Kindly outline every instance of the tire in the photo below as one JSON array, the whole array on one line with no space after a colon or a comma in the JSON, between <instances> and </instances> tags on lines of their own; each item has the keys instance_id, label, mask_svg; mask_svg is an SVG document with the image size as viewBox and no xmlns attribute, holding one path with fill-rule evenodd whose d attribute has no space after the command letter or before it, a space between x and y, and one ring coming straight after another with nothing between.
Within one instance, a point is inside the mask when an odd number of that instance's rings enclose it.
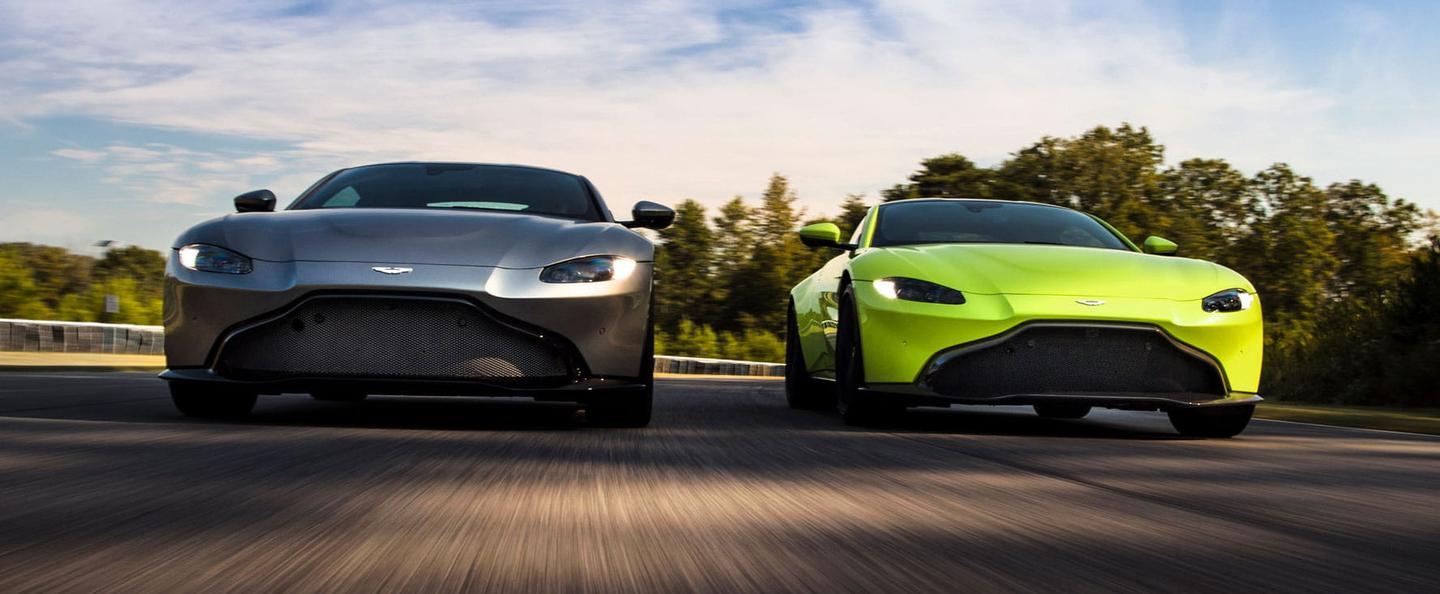
<instances>
[{"instance_id":1,"label":"tire","mask_svg":"<svg viewBox=\"0 0 1440 594\"><path fill-rule=\"evenodd\" d=\"M637 382L643 384L643 388L610 391L596 396L585 403L585 415L590 425L598 427L625 428L642 428L648 426L652 418L654 383L654 344L653 295L645 345L641 359Z\"/></svg>"},{"instance_id":2,"label":"tire","mask_svg":"<svg viewBox=\"0 0 1440 594\"><path fill-rule=\"evenodd\" d=\"M257 394L237 389L229 386L199 382L169 381L169 387L174 405L185 416L201 418L214 418L229 419L242 418L250 413L257 399Z\"/></svg>"},{"instance_id":3,"label":"tire","mask_svg":"<svg viewBox=\"0 0 1440 594\"><path fill-rule=\"evenodd\" d=\"M882 400L875 395L861 391L865 383L864 376L863 353L861 347L859 322L852 288L848 285L841 290L836 352L836 408L846 425L866 427L881 425L894 420L903 412L905 407L903 403Z\"/></svg>"},{"instance_id":4,"label":"tire","mask_svg":"<svg viewBox=\"0 0 1440 594\"><path fill-rule=\"evenodd\" d=\"M326 401L352 403L364 401L368 395L364 393L341 391L326 391L324 392L316 392L310 394L313 399L320 401Z\"/></svg>"},{"instance_id":5,"label":"tire","mask_svg":"<svg viewBox=\"0 0 1440 594\"><path fill-rule=\"evenodd\" d=\"M827 390L828 386L821 386L817 380L813 379L807 369L800 343L796 313L792 303L788 310L787 323L785 369L785 390L787 402L790 408L798 410L823 410L834 406L834 395L832 390Z\"/></svg>"},{"instance_id":6,"label":"tire","mask_svg":"<svg viewBox=\"0 0 1440 594\"><path fill-rule=\"evenodd\" d=\"M1227 438L1235 436L1244 431L1252 417L1255 407L1252 405L1175 409L1167 412L1172 425L1180 434L1188 437Z\"/></svg>"},{"instance_id":7,"label":"tire","mask_svg":"<svg viewBox=\"0 0 1440 594\"><path fill-rule=\"evenodd\" d=\"M1040 417L1058 419L1081 419L1088 415L1092 409L1090 405L1061 403L1046 403L1033 405L1034 410Z\"/></svg>"}]
</instances>

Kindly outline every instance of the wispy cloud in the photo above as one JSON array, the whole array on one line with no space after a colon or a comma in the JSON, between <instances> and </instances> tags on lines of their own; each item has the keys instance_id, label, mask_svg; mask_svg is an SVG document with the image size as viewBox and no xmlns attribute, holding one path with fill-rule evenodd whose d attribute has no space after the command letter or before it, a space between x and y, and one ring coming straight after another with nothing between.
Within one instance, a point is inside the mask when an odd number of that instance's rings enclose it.
<instances>
[{"instance_id":1,"label":"wispy cloud","mask_svg":"<svg viewBox=\"0 0 1440 594\"><path fill-rule=\"evenodd\" d=\"M94 162L103 159L107 154L103 151L86 150L80 149L67 148L51 151L50 154L64 158L85 162Z\"/></svg>"},{"instance_id":2,"label":"wispy cloud","mask_svg":"<svg viewBox=\"0 0 1440 594\"><path fill-rule=\"evenodd\" d=\"M760 186L772 170L790 174L814 210L827 210L845 192L877 190L904 177L919 158L956 149L990 162L1044 134L1070 134L1099 123L1130 121L1150 125L1178 156L1224 156L1252 169L1283 159L1319 176L1368 175L1364 159L1438 157L1427 129L1396 132L1382 139L1357 135L1335 116L1335 97L1276 73L1274 62L1201 63L1188 53L1177 23L1141 3L1119 2L1097 7L1050 2L968 1L825 3L781 9L678 0L652 3L544 2L515 8L495 3L311 4L301 9L275 2L24 2L0 7L3 54L0 91L0 120L80 115L180 130L284 141L292 148L274 153L216 155L198 147L93 146L55 151L56 156L96 163L119 183L153 199L194 203L278 179L293 192L327 168L360 162L420 158L534 163L589 174L623 210L631 199L697 197L714 201Z\"/></svg>"}]
</instances>

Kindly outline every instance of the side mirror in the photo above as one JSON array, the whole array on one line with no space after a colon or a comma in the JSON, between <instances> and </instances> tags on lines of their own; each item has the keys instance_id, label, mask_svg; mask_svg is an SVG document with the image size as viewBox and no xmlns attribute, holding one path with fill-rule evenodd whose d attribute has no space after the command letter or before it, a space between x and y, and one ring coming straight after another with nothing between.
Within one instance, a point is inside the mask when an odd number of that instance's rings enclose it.
<instances>
[{"instance_id":1,"label":"side mirror","mask_svg":"<svg viewBox=\"0 0 1440 594\"><path fill-rule=\"evenodd\" d=\"M799 232L801 242L805 245L811 247L828 247L846 249L852 249L856 246L840 242L840 228L833 223L823 222L804 226Z\"/></svg>"},{"instance_id":2,"label":"side mirror","mask_svg":"<svg viewBox=\"0 0 1440 594\"><path fill-rule=\"evenodd\" d=\"M267 189L260 189L242 194L234 198L234 204L237 212L243 213L248 212L274 212L277 201L275 194L271 191Z\"/></svg>"},{"instance_id":3,"label":"side mirror","mask_svg":"<svg viewBox=\"0 0 1440 594\"><path fill-rule=\"evenodd\" d=\"M1144 241L1142 247L1142 251L1147 254L1166 255L1175 255L1179 247L1174 242L1158 236L1149 236Z\"/></svg>"},{"instance_id":4,"label":"side mirror","mask_svg":"<svg viewBox=\"0 0 1440 594\"><path fill-rule=\"evenodd\" d=\"M635 228L662 229L672 225L676 215L674 210L664 205L648 201L640 201L632 208L632 220L620 223L629 228Z\"/></svg>"}]
</instances>

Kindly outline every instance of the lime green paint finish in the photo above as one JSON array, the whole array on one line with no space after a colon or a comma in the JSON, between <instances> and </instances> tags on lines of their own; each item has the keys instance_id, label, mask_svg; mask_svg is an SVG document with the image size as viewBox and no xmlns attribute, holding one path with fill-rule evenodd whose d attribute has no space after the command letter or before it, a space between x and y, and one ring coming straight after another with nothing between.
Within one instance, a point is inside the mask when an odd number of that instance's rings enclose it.
<instances>
[{"instance_id":1,"label":"lime green paint finish","mask_svg":"<svg viewBox=\"0 0 1440 594\"><path fill-rule=\"evenodd\" d=\"M823 222L809 225L802 228L799 232L802 241L805 245L813 247L835 246L841 243L839 227L833 223Z\"/></svg>"},{"instance_id":2,"label":"lime green paint finish","mask_svg":"<svg viewBox=\"0 0 1440 594\"><path fill-rule=\"evenodd\" d=\"M817 377L832 377L840 292L845 283L851 285L859 312L866 383L914 383L927 362L939 351L999 334L1030 321L1055 320L1142 323L1158 326L1176 340L1204 352L1220 364L1231 392L1255 393L1258 388L1263 350L1262 315L1259 296L1250 309L1238 312L1204 312L1200 300L1219 291L1238 287L1255 294L1254 286L1235 271L1200 260L1122 250L1045 245L987 244L939 244L868 248L875 217L873 208L858 249L837 256L791 290L808 370ZM962 290L968 302L959 306L888 299L874 290L871 281L888 277L911 277ZM1103 305L1084 305L1077 301L1098 301Z\"/></svg>"},{"instance_id":3,"label":"lime green paint finish","mask_svg":"<svg viewBox=\"0 0 1440 594\"><path fill-rule=\"evenodd\" d=\"M1069 320L1144 323L1156 325L1178 340L1210 355L1221 364L1232 391L1255 392L1258 388L1262 347L1261 312L1258 302L1245 312L1211 313L1202 310L1199 300L1183 300L1106 296L1102 306L1086 306L1076 301L1094 299L1097 295L1004 295L967 294L966 305L944 305L895 300L880 296L867 281L853 283L860 317L867 383L907 383L916 381L924 365L938 351L1005 332L1022 323L1040 320Z\"/></svg>"},{"instance_id":4,"label":"lime green paint finish","mask_svg":"<svg viewBox=\"0 0 1440 594\"><path fill-rule=\"evenodd\" d=\"M1144 240L1143 247L1143 253L1161 255L1174 255L1178 250L1178 245L1171 241L1159 236L1149 236Z\"/></svg>"}]
</instances>

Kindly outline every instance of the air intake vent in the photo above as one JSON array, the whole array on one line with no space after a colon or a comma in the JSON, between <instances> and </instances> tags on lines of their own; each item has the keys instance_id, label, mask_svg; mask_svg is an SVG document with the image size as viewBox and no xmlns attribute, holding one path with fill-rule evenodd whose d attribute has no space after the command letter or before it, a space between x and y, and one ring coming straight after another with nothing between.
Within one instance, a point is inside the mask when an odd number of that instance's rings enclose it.
<instances>
[{"instance_id":1,"label":"air intake vent","mask_svg":"<svg viewBox=\"0 0 1440 594\"><path fill-rule=\"evenodd\" d=\"M447 299L394 297L317 297L270 321L236 332L221 349L216 369L224 375L241 379L307 377L432 379L468 379L560 378L567 375L569 367L564 353L540 337L512 328L468 302Z\"/></svg>"},{"instance_id":2,"label":"air intake vent","mask_svg":"<svg viewBox=\"0 0 1440 594\"><path fill-rule=\"evenodd\" d=\"M1021 394L1209 394L1222 395L1226 393L1220 373L1213 364L1171 342L1158 328L1142 326L1100 326L1032 325L1011 333L999 340L961 348L937 358L938 365L924 379L931 389L948 396L980 399Z\"/></svg>"}]
</instances>

